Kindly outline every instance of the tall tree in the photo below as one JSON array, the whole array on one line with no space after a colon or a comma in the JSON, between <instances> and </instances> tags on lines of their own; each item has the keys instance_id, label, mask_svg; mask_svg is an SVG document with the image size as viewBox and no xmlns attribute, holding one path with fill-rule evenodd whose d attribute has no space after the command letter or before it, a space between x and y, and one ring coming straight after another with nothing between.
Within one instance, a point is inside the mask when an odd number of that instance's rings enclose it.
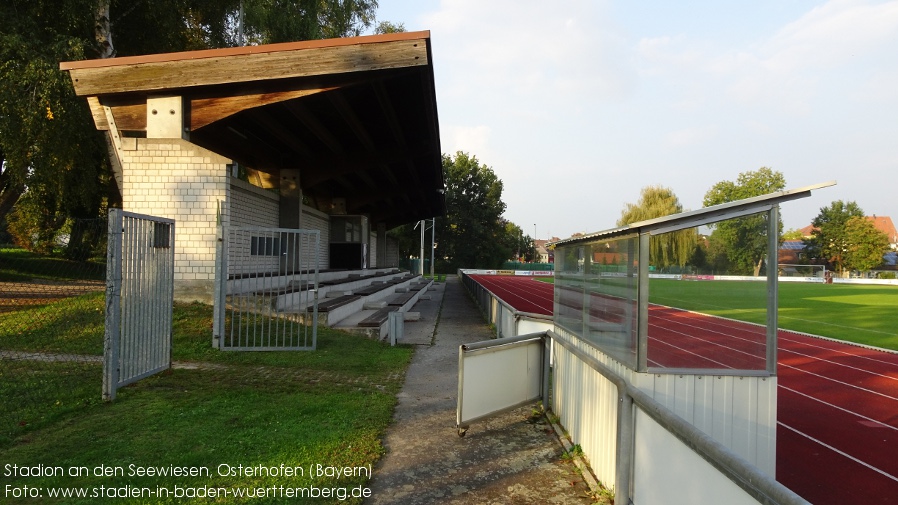
<instances>
[{"instance_id":1,"label":"tall tree","mask_svg":"<svg viewBox=\"0 0 898 505\"><path fill-rule=\"evenodd\" d=\"M660 186L646 186L641 191L639 201L635 204L627 203L616 225L621 226L637 222L666 216L683 212L683 206L671 189ZM698 234L696 228L691 228L655 236L650 239L650 263L654 266L662 268L674 265L685 266L694 252L698 241Z\"/></svg>"},{"instance_id":2,"label":"tall tree","mask_svg":"<svg viewBox=\"0 0 898 505\"><path fill-rule=\"evenodd\" d=\"M730 269L733 273L758 275L767 253L767 214L760 214L719 222L712 225L713 230L710 240L712 250L724 251ZM736 181L721 181L714 185L706 194L703 201L705 207L711 206L767 194L785 189L786 182L783 174L765 166L756 171L740 172ZM776 230L783 230L781 217Z\"/></svg>"},{"instance_id":3,"label":"tall tree","mask_svg":"<svg viewBox=\"0 0 898 505\"><path fill-rule=\"evenodd\" d=\"M533 238L523 233L523 229L513 222L502 219L502 224L504 228L505 232L502 242L503 249L507 251L506 258L524 262L533 261L536 253L535 250Z\"/></svg>"},{"instance_id":4,"label":"tall tree","mask_svg":"<svg viewBox=\"0 0 898 505\"><path fill-rule=\"evenodd\" d=\"M868 271L882 264L884 254L890 250L888 236L876 228L873 222L863 217L852 217L846 223L847 247L844 256L845 268L863 272Z\"/></svg>"},{"instance_id":5,"label":"tall tree","mask_svg":"<svg viewBox=\"0 0 898 505\"><path fill-rule=\"evenodd\" d=\"M508 234L502 216L506 207L502 199L503 184L491 168L480 163L476 157L459 150L454 157L444 154L442 160L446 183L447 218L437 221L438 245L436 255L447 260L451 269L462 267L475 268L479 267L494 268L511 257L513 251L508 246L506 238Z\"/></svg>"},{"instance_id":6,"label":"tall tree","mask_svg":"<svg viewBox=\"0 0 898 505\"><path fill-rule=\"evenodd\" d=\"M853 218L864 218L864 212L854 200L846 203L841 200L833 201L833 202L827 207L821 208L819 213L812 222L813 228L812 237L805 241L806 250L809 257L827 262L833 268L841 272L846 269L846 253L851 243L848 232L847 224Z\"/></svg>"},{"instance_id":7,"label":"tall tree","mask_svg":"<svg viewBox=\"0 0 898 505\"><path fill-rule=\"evenodd\" d=\"M38 246L33 240L38 231L55 230L61 227L68 217L94 217L99 213L103 195L106 157L102 139L96 131L84 100L75 97L68 77L58 70L58 62L63 59L82 59L90 46L88 39L77 35L89 34L92 29L93 2L73 0L60 3L39 0L33 1L13 0L0 4L0 154L0 222L7 218L11 227L21 230L16 234L26 246ZM23 198L24 204L12 214L14 206Z\"/></svg>"}]
</instances>

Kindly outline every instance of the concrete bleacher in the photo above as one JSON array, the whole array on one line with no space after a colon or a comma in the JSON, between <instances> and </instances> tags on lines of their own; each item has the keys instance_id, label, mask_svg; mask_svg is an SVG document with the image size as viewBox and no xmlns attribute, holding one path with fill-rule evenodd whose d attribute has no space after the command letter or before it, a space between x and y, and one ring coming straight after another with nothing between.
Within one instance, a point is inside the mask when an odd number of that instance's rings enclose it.
<instances>
[{"instance_id":1,"label":"concrete bleacher","mask_svg":"<svg viewBox=\"0 0 898 505\"><path fill-rule=\"evenodd\" d=\"M371 338L380 339L386 339L389 335L389 315L394 312L404 313L404 320L415 320L419 315L411 310L414 306L426 293L433 284L432 280L423 278L419 275L411 275L408 279L398 284L392 289L381 291L381 295L374 299L369 298L361 310L341 320L332 326L345 330L364 334Z\"/></svg>"},{"instance_id":2,"label":"concrete bleacher","mask_svg":"<svg viewBox=\"0 0 898 505\"><path fill-rule=\"evenodd\" d=\"M363 333L372 338L386 338L388 334L387 321L390 311L408 312L432 283L418 275L396 269L374 269L370 270L321 272L319 276L318 293L318 324ZM309 314L312 310L313 294L308 291L312 286L306 281L282 282L257 294L270 296L278 312Z\"/></svg>"},{"instance_id":3,"label":"concrete bleacher","mask_svg":"<svg viewBox=\"0 0 898 505\"><path fill-rule=\"evenodd\" d=\"M432 281L396 268L378 269L321 271L318 275L318 324L361 333L373 338L383 339L389 335L388 322L390 312L403 312L407 321L415 315L409 311L431 285ZM278 312L299 314L304 318L311 313L315 294L312 290L315 284L306 277L296 281L294 276L246 276L229 280L228 294L250 294L267 298Z\"/></svg>"}]
</instances>

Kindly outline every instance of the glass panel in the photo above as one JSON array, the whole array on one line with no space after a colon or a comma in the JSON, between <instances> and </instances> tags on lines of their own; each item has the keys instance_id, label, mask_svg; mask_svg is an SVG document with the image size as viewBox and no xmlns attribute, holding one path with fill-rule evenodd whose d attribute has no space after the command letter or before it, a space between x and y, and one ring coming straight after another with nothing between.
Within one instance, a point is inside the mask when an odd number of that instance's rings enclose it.
<instances>
[{"instance_id":1,"label":"glass panel","mask_svg":"<svg viewBox=\"0 0 898 505\"><path fill-rule=\"evenodd\" d=\"M652 237L650 255L647 365L650 371L661 371L665 368L731 371L739 370L762 371L766 369L767 338L766 333L768 287L766 280L767 234L766 213L718 222L709 229L688 229Z\"/></svg>"},{"instance_id":2,"label":"glass panel","mask_svg":"<svg viewBox=\"0 0 898 505\"><path fill-rule=\"evenodd\" d=\"M638 241L637 236L619 239L593 242L568 246L560 246L555 253L556 271L555 310L556 324L588 341L602 351L635 370L636 364L637 331Z\"/></svg>"}]
</instances>

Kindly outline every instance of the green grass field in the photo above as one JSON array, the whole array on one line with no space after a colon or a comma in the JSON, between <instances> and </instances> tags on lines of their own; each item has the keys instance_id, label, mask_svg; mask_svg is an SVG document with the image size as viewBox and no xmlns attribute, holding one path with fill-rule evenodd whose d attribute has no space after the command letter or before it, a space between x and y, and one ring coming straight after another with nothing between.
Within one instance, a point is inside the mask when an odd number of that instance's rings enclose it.
<instances>
[{"instance_id":1,"label":"green grass field","mask_svg":"<svg viewBox=\"0 0 898 505\"><path fill-rule=\"evenodd\" d=\"M115 403L101 402L102 365L14 360L0 360L0 462L33 468L40 465L69 469L88 468L88 476L4 477L3 482L15 488L47 488L122 489L128 486L150 489L242 488L272 489L264 499L241 500L212 497L192 499L190 503L289 503L309 501L286 498L281 488L332 487L347 490L366 484L367 475L344 477L310 474L310 467L365 467L375 464L383 452L380 440L390 420L413 349L406 346L393 347L342 331L320 328L316 352L221 352L211 347L212 307L197 303L175 305L173 359L200 364L195 368L178 368L143 380L119 390ZM104 302L102 295L83 295L20 311L0 314L0 347L15 341L15 349L99 355L102 351ZM132 498L31 498L21 494L0 494L2 503L184 503L185 499L152 497ZM303 467L304 476L218 476L218 465L278 467ZM171 466L209 469L210 476L172 477L129 475L129 467ZM95 475L95 468L123 468L122 476ZM313 503L361 503L359 499L342 500L336 495Z\"/></svg>"},{"instance_id":2,"label":"green grass field","mask_svg":"<svg viewBox=\"0 0 898 505\"><path fill-rule=\"evenodd\" d=\"M779 327L786 329L895 350L898 350L898 286L780 282L779 287ZM760 282L720 281L682 281L653 278L650 282L650 302L657 303L742 320L761 323L765 320L764 300L766 285Z\"/></svg>"},{"instance_id":3,"label":"green grass field","mask_svg":"<svg viewBox=\"0 0 898 505\"><path fill-rule=\"evenodd\" d=\"M898 286L780 282L778 304L779 327L786 329L898 351ZM766 316L766 285L762 282L738 281L686 281L652 278L649 283L650 302L756 323L764 323ZM551 283L551 278L537 278Z\"/></svg>"}]
</instances>

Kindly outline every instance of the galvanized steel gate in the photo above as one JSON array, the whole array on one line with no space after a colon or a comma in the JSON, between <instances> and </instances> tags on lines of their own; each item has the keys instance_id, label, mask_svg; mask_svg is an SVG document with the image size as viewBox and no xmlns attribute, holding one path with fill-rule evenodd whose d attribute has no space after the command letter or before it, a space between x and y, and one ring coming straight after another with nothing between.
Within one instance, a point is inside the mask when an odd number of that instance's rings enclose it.
<instances>
[{"instance_id":1,"label":"galvanized steel gate","mask_svg":"<svg viewBox=\"0 0 898 505\"><path fill-rule=\"evenodd\" d=\"M262 351L273 350L314 350L317 344L318 288L320 234L319 230L303 230L275 228L222 226L216 277L215 309L213 335L213 346L226 350Z\"/></svg>"},{"instance_id":2,"label":"galvanized steel gate","mask_svg":"<svg viewBox=\"0 0 898 505\"><path fill-rule=\"evenodd\" d=\"M110 209L108 224L106 311L104 354L103 398L110 401L115 399L117 389L171 367L171 360L175 224L173 220Z\"/></svg>"}]
</instances>

